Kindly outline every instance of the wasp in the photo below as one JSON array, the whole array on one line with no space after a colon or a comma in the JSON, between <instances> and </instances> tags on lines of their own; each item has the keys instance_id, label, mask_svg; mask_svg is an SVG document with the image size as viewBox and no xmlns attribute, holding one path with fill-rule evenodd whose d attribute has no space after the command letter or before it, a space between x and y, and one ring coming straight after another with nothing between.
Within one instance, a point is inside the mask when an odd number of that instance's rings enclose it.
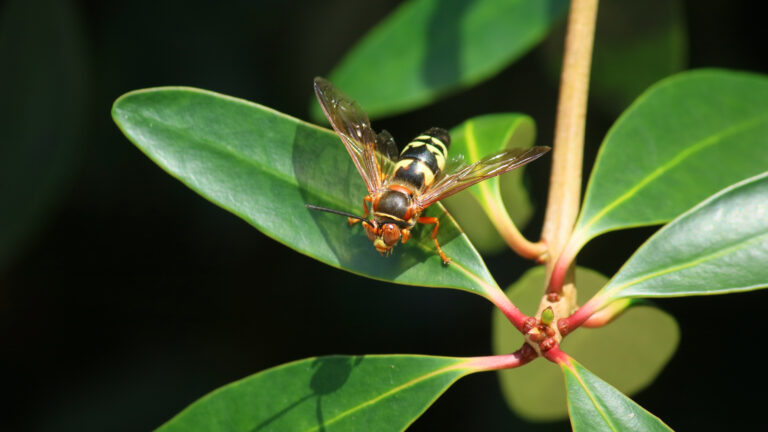
<instances>
[{"instance_id":1,"label":"wasp","mask_svg":"<svg viewBox=\"0 0 768 432\"><path fill-rule=\"evenodd\" d=\"M359 105L327 80L317 76L314 81L314 90L325 115L345 146L367 187L368 193L363 199L363 216L307 204L308 208L347 216L349 225L361 223L367 235L377 250L384 255L390 254L398 241L405 243L411 238L411 229L418 223L434 226L431 235L443 263L447 265L451 261L441 249L437 236L440 224L438 218L420 216L429 206L474 184L522 166L540 157L551 148L544 146L508 149L485 157L471 164L464 164L461 155L448 160L450 136L447 130L436 127L431 128L414 138L399 154L393 137L386 131L377 134L371 127L369 118Z\"/></svg>"}]
</instances>

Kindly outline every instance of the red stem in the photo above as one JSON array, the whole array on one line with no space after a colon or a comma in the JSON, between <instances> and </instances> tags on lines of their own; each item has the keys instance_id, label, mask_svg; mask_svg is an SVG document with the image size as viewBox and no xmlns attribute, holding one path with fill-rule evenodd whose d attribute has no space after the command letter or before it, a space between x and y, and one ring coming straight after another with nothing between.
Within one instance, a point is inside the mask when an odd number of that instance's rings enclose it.
<instances>
[{"instance_id":1,"label":"red stem","mask_svg":"<svg viewBox=\"0 0 768 432\"><path fill-rule=\"evenodd\" d=\"M568 334L580 326L594 314L604 306L604 299L601 297L595 296L571 315L569 317L560 319L557 325L561 335L564 336Z\"/></svg>"},{"instance_id":2,"label":"red stem","mask_svg":"<svg viewBox=\"0 0 768 432\"><path fill-rule=\"evenodd\" d=\"M547 292L561 294L568 272L571 267L580 248L580 242L576 239L572 237L565 247L561 254L557 259L552 269L552 273L547 288Z\"/></svg>"},{"instance_id":3,"label":"red stem","mask_svg":"<svg viewBox=\"0 0 768 432\"><path fill-rule=\"evenodd\" d=\"M553 269L547 288L547 293L552 293L561 294L567 273L570 266L570 262L566 262L562 259L558 259Z\"/></svg>"},{"instance_id":4,"label":"red stem","mask_svg":"<svg viewBox=\"0 0 768 432\"><path fill-rule=\"evenodd\" d=\"M554 363L561 365L570 365L570 357L565 353L561 350L559 346L555 346L543 353L543 356Z\"/></svg>"},{"instance_id":5,"label":"red stem","mask_svg":"<svg viewBox=\"0 0 768 432\"><path fill-rule=\"evenodd\" d=\"M496 289L488 289L487 291L489 300L498 308L500 309L509 320L521 333L525 333L524 329L525 323L530 317L521 312L509 299L503 291L497 287L493 287Z\"/></svg>"},{"instance_id":6,"label":"red stem","mask_svg":"<svg viewBox=\"0 0 768 432\"><path fill-rule=\"evenodd\" d=\"M470 359L468 363L461 366L468 367L477 371L486 371L508 369L521 366L529 362L537 357L536 351L529 345L526 342L522 347L513 353L509 354L492 356L477 357Z\"/></svg>"},{"instance_id":7,"label":"red stem","mask_svg":"<svg viewBox=\"0 0 768 432\"><path fill-rule=\"evenodd\" d=\"M601 327L611 322L624 312L627 308L633 304L634 299L621 299L612 302L605 307L596 311L585 321L580 325L589 328L596 328Z\"/></svg>"}]
</instances>

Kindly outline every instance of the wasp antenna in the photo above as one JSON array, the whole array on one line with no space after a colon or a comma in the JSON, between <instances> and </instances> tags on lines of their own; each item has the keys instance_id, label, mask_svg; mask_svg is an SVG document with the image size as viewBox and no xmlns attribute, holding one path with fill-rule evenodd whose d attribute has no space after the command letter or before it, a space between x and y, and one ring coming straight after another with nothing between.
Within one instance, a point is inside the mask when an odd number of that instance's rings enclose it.
<instances>
[{"instance_id":1,"label":"wasp antenna","mask_svg":"<svg viewBox=\"0 0 768 432\"><path fill-rule=\"evenodd\" d=\"M351 213L346 212L338 210L322 207L317 206L310 204L304 204L308 209L327 212L340 215L359 220L363 222L370 223L367 219L358 216Z\"/></svg>"}]
</instances>

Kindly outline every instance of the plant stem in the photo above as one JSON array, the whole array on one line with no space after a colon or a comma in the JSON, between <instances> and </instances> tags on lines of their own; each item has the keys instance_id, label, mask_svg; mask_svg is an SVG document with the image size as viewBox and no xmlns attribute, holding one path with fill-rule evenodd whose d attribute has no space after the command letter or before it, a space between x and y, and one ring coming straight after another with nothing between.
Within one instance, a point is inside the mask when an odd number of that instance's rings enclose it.
<instances>
[{"instance_id":1,"label":"plant stem","mask_svg":"<svg viewBox=\"0 0 768 432\"><path fill-rule=\"evenodd\" d=\"M492 284L478 277L456 262L450 264L456 269L462 272L473 279L483 287L483 291L480 294L494 304L501 311L522 334L525 323L530 317L522 313L511 301L495 281Z\"/></svg>"},{"instance_id":2,"label":"plant stem","mask_svg":"<svg viewBox=\"0 0 768 432\"><path fill-rule=\"evenodd\" d=\"M528 240L522 235L503 206L498 206L499 202L490 198L486 200L488 204L488 214L493 225L502 236L510 248L523 258L539 261L546 253L546 244L540 241L535 243Z\"/></svg>"},{"instance_id":3,"label":"plant stem","mask_svg":"<svg viewBox=\"0 0 768 432\"><path fill-rule=\"evenodd\" d=\"M601 327L611 322L625 311L629 306L633 304L634 299L621 299L613 302L604 308L599 310L591 315L589 318L582 323L582 327L593 328Z\"/></svg>"},{"instance_id":4,"label":"plant stem","mask_svg":"<svg viewBox=\"0 0 768 432\"><path fill-rule=\"evenodd\" d=\"M561 350L558 345L549 350L544 353L543 352L543 356L549 360L559 365L565 365L570 366L570 357Z\"/></svg>"},{"instance_id":5,"label":"plant stem","mask_svg":"<svg viewBox=\"0 0 768 432\"><path fill-rule=\"evenodd\" d=\"M592 51L598 4L598 0L572 0L569 14L564 54L553 151L553 160L549 193L545 219L541 237L548 247L547 274L551 276L558 258L570 238L579 210L582 175L582 164L588 90ZM572 283L573 271L565 271L560 286L550 287L550 292L562 292L562 284ZM572 268L573 260L567 267Z\"/></svg>"},{"instance_id":6,"label":"plant stem","mask_svg":"<svg viewBox=\"0 0 768 432\"><path fill-rule=\"evenodd\" d=\"M467 367L476 371L486 371L508 369L521 366L529 362L538 356L532 347L526 343L519 349L515 352L510 354L480 357L471 358L468 362L461 367Z\"/></svg>"},{"instance_id":7,"label":"plant stem","mask_svg":"<svg viewBox=\"0 0 768 432\"><path fill-rule=\"evenodd\" d=\"M501 310L508 319L520 332L524 334L524 330L525 322L529 317L523 313L514 305L503 291L498 286L486 286L487 297L497 308Z\"/></svg>"},{"instance_id":8,"label":"plant stem","mask_svg":"<svg viewBox=\"0 0 768 432\"><path fill-rule=\"evenodd\" d=\"M569 316L558 320L557 326L559 333L563 336L568 334L580 326L601 309L605 306L605 298L599 295L595 295L590 300Z\"/></svg>"}]
</instances>

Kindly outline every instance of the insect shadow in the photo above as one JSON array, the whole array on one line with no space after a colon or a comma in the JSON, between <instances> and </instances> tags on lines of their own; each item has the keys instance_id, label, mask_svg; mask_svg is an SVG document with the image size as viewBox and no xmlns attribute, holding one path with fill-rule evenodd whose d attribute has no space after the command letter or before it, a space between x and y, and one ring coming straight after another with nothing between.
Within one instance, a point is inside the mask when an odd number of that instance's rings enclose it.
<instances>
[{"instance_id":1,"label":"insect shadow","mask_svg":"<svg viewBox=\"0 0 768 432\"><path fill-rule=\"evenodd\" d=\"M323 131L312 128L297 128L293 143L293 169L300 193L305 203L346 211L362 216L362 199L367 193L363 181L339 138L331 145L327 145L328 140ZM382 257L375 249L360 224L350 227L342 216L300 208L295 211L311 211L311 216L338 266L353 272L387 280L393 280L414 266L431 258L439 260L434 244L429 237L432 227L428 225L417 226L414 230L412 239L407 244L399 244L390 256ZM446 223L440 227L439 239L446 244L461 233ZM345 196L342 206L334 197ZM439 220L447 222L448 218L444 216Z\"/></svg>"},{"instance_id":2,"label":"insect shadow","mask_svg":"<svg viewBox=\"0 0 768 432\"><path fill-rule=\"evenodd\" d=\"M356 367L364 360L364 356L329 356L316 358L310 366L314 371L309 382L309 393L291 403L253 428L252 432L268 430L271 425L276 421L302 406L305 402L315 399L315 413L318 431L325 431L325 426L328 419L324 418L322 406L323 398L341 389L347 382L352 371Z\"/></svg>"}]
</instances>

